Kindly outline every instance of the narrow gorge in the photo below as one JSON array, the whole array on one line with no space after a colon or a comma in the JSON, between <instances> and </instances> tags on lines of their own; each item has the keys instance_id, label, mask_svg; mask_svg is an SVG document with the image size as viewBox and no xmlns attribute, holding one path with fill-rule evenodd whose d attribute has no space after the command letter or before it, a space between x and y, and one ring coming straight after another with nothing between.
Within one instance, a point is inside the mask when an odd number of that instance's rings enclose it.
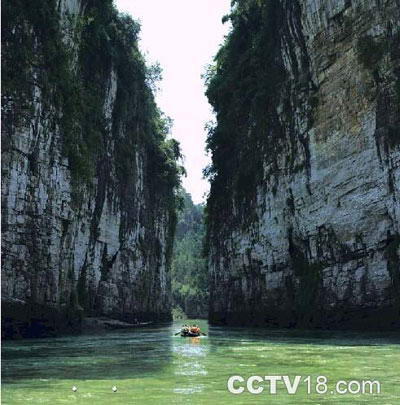
<instances>
[{"instance_id":1,"label":"narrow gorge","mask_svg":"<svg viewBox=\"0 0 400 405\"><path fill-rule=\"evenodd\" d=\"M154 101L160 69L147 63L139 45L140 24L127 15L119 13L111 0L14 0L3 4L2 49L2 336L8 338L37 337L81 330L83 318L102 317L131 323L170 321L173 307L193 317L205 317L208 310L210 324L335 329L400 329L400 0L233 0L230 12L222 21L232 27L204 76L207 96L216 120L208 125L207 147L212 163L203 171L211 186L206 206L195 204L181 186L181 177L185 172L179 142L171 137L171 122Z\"/></svg>"},{"instance_id":2,"label":"narrow gorge","mask_svg":"<svg viewBox=\"0 0 400 405\"><path fill-rule=\"evenodd\" d=\"M210 279L210 321L215 324L259 325L287 327L351 328L398 328L400 323L400 3L396 0L273 0L267 1L235 0L230 14L224 18L232 23L232 29L207 73L207 94L216 114L216 124L209 127L208 148L212 154L212 164L205 170L212 184L207 209L208 234L207 238Z\"/></svg>"},{"instance_id":3,"label":"narrow gorge","mask_svg":"<svg viewBox=\"0 0 400 405\"><path fill-rule=\"evenodd\" d=\"M168 136L170 121L155 104L152 88L157 77L157 69L147 66L138 47L139 25L129 17L118 13L110 0L98 2L93 0L37 0L30 2L18 0L4 3L2 21L2 180L2 304L3 337L37 336L79 329L82 316L106 316L126 321L169 320L171 300L169 271L176 218L176 190L179 186L181 173L179 144Z\"/></svg>"}]
</instances>

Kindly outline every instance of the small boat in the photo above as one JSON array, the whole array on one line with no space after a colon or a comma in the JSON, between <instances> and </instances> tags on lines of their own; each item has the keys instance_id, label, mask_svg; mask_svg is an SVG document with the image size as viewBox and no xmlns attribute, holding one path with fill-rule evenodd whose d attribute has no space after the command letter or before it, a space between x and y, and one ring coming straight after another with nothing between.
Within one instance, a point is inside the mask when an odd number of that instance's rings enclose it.
<instances>
[{"instance_id":1,"label":"small boat","mask_svg":"<svg viewBox=\"0 0 400 405\"><path fill-rule=\"evenodd\" d=\"M201 336L201 335L200 331L199 333L187 332L181 331L180 334L181 337L197 337Z\"/></svg>"}]
</instances>

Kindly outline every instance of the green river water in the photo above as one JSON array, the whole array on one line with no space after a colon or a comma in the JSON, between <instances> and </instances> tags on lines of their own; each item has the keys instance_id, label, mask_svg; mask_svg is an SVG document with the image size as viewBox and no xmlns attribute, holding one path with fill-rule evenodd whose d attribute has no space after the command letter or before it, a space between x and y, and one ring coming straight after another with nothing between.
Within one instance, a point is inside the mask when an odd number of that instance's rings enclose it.
<instances>
[{"instance_id":1,"label":"green river water","mask_svg":"<svg viewBox=\"0 0 400 405\"><path fill-rule=\"evenodd\" d=\"M209 327L206 321L196 321L209 336L200 338L184 338L172 336L180 328L178 323L93 335L85 335L33 340L7 341L2 344L2 404L187 404L367 404L400 404L400 338L394 334L290 331L243 328ZM246 392L235 395L227 390L227 379L233 375L240 375L245 379L253 375L264 376L268 375L289 376L292 383L297 375L302 377L296 394L288 394L283 381L277 382L277 395L269 394L270 385L266 382L253 385L264 387L264 392L257 395ZM352 381L375 380L380 382L381 394L344 394L332 393L338 380ZM321 395L315 394L316 378L321 375L328 378L328 393ZM302 381L309 375L311 394L307 393L309 383ZM236 382L234 387L247 386ZM79 389L75 392L71 391L74 385ZM117 386L117 392L112 391L113 386Z\"/></svg>"}]
</instances>

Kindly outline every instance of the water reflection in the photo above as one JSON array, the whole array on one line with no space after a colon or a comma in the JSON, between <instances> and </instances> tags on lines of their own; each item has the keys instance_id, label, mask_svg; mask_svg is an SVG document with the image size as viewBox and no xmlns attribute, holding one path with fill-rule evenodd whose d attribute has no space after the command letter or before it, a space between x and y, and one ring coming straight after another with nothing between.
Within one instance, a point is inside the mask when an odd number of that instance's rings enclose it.
<instances>
[{"instance_id":1,"label":"water reflection","mask_svg":"<svg viewBox=\"0 0 400 405\"><path fill-rule=\"evenodd\" d=\"M5 343L2 347L2 371L3 381L10 382L20 379L39 379L43 380L59 378L102 379L115 379L132 378L136 376L149 376L162 372L163 368L169 365L172 361L170 327L165 326L114 333L110 333L98 336L90 336L86 335L57 338L26 340Z\"/></svg>"},{"instance_id":2,"label":"water reflection","mask_svg":"<svg viewBox=\"0 0 400 405\"><path fill-rule=\"evenodd\" d=\"M198 381L198 376L206 376L208 373L206 365L206 359L209 352L209 342L207 337L179 337L173 339L173 359L174 374L177 378L176 385L173 389L174 394L189 395L202 392L206 386Z\"/></svg>"},{"instance_id":3,"label":"water reflection","mask_svg":"<svg viewBox=\"0 0 400 405\"><path fill-rule=\"evenodd\" d=\"M176 388L172 391L176 394L182 394L186 395L190 394L199 393L203 391L205 386L204 384L200 384L196 386L192 386L185 388Z\"/></svg>"}]
</instances>

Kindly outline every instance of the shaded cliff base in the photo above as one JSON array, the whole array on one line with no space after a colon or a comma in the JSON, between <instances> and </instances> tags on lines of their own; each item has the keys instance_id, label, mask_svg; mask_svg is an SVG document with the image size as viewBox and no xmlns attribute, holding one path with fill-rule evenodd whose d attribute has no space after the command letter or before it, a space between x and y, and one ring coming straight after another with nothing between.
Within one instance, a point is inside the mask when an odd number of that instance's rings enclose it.
<instances>
[{"instance_id":1,"label":"shaded cliff base","mask_svg":"<svg viewBox=\"0 0 400 405\"><path fill-rule=\"evenodd\" d=\"M40 338L82 333L116 329L126 329L146 325L153 322L165 322L171 320L171 313L165 313L159 314L153 313L124 314L114 318L113 316L101 317L84 317L84 312L81 307L73 308L67 308L60 310L50 306L29 303L19 300L2 300L2 339Z\"/></svg>"},{"instance_id":2,"label":"shaded cliff base","mask_svg":"<svg viewBox=\"0 0 400 405\"><path fill-rule=\"evenodd\" d=\"M307 316L295 316L289 311L284 312L280 311L258 312L251 313L247 312L237 312L233 313L225 312L210 312L209 317L209 323L213 325L252 326L279 328L323 329L330 330L391 330L400 330L400 307L398 305L375 309L336 309L335 311L311 314Z\"/></svg>"},{"instance_id":3,"label":"shaded cliff base","mask_svg":"<svg viewBox=\"0 0 400 405\"><path fill-rule=\"evenodd\" d=\"M34 338L43 337L55 336L68 333L79 333L81 328L83 312L79 309L67 308L63 310L58 310L53 307L36 303L34 304L19 300L14 299L12 300L2 300L2 339Z\"/></svg>"}]
</instances>

